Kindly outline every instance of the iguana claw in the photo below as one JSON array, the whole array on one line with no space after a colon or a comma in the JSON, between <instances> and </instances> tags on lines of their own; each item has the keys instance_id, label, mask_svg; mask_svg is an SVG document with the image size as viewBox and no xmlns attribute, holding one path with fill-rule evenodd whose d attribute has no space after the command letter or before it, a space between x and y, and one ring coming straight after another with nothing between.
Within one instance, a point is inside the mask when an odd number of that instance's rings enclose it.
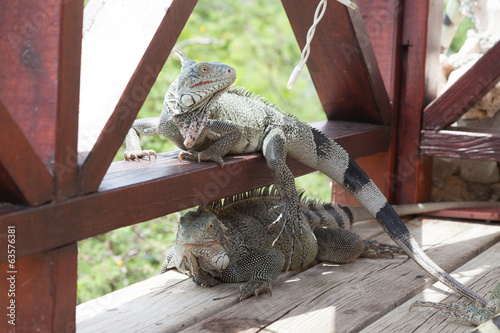
<instances>
[{"instance_id":1,"label":"iguana claw","mask_svg":"<svg viewBox=\"0 0 500 333\"><path fill-rule=\"evenodd\" d=\"M124 159L127 161L136 161L140 162L140 158L146 156L147 156L149 160L151 160L151 156L155 156L155 160L157 157L157 153L153 150L136 150L132 151L125 151L124 154Z\"/></svg>"},{"instance_id":2,"label":"iguana claw","mask_svg":"<svg viewBox=\"0 0 500 333\"><path fill-rule=\"evenodd\" d=\"M208 158L204 156L203 152L189 151L181 151L178 155L177 157L180 163L184 157L198 161L198 163L201 163L201 161L212 161L218 163L221 168L225 167L224 166L224 163L222 158L220 157L216 157Z\"/></svg>"},{"instance_id":3,"label":"iguana claw","mask_svg":"<svg viewBox=\"0 0 500 333\"><path fill-rule=\"evenodd\" d=\"M260 294L269 292L272 296L271 284L270 283L266 281L261 281L251 280L241 285L240 286L240 294L239 301L241 301L254 295L257 297Z\"/></svg>"}]
</instances>

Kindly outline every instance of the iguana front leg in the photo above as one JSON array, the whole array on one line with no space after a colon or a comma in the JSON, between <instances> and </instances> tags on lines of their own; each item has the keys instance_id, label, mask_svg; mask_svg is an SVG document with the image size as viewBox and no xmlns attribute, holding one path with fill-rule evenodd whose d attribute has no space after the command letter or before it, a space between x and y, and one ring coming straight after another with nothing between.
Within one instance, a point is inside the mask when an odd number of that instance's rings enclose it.
<instances>
[{"instance_id":1,"label":"iguana front leg","mask_svg":"<svg viewBox=\"0 0 500 333\"><path fill-rule=\"evenodd\" d=\"M270 249L262 250L252 249L249 253L239 258L236 263L231 263L223 273L222 278L223 282L244 282L240 287L240 301L253 295L258 296L259 294L271 291L271 286L277 278L282 270L285 263L285 257L281 251L274 249Z\"/></svg>"},{"instance_id":2,"label":"iguana front leg","mask_svg":"<svg viewBox=\"0 0 500 333\"><path fill-rule=\"evenodd\" d=\"M131 160L135 160L140 161L140 158L146 156L151 160L151 156L157 157L155 150L142 150L139 135L144 135L151 136L159 134L158 131L158 123L160 118L144 118L142 119L135 120L125 139L126 149L124 155L124 159L128 161Z\"/></svg>"},{"instance_id":3,"label":"iguana front leg","mask_svg":"<svg viewBox=\"0 0 500 333\"><path fill-rule=\"evenodd\" d=\"M286 164L287 149L286 144L286 136L281 128L273 128L265 138L263 144L263 154L266 159L268 167L272 173L275 185L284 201L284 216L281 215L273 224L283 220L283 224L282 229L278 237L279 238L285 229L287 224L290 224L292 240L290 257L287 268L290 266L293 255L294 248L296 227L299 225L298 220L298 207L299 199L295 184L294 176Z\"/></svg>"},{"instance_id":4,"label":"iguana front leg","mask_svg":"<svg viewBox=\"0 0 500 333\"><path fill-rule=\"evenodd\" d=\"M222 168L224 164L222 157L226 155L231 149L241 138L241 130L236 126L222 121L210 120L208 124L204 129L202 133L208 139L214 141L214 143L202 151L197 151L196 148L185 151L181 151L178 156L179 161L181 161L183 157L194 159L199 161L213 161L218 163Z\"/></svg>"}]
</instances>

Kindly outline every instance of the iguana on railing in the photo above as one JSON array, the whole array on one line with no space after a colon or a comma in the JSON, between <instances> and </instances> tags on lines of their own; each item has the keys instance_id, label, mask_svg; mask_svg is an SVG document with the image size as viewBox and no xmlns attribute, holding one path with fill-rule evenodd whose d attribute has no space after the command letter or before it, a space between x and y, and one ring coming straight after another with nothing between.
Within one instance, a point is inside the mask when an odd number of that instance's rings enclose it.
<instances>
[{"instance_id":1,"label":"iguana on railing","mask_svg":"<svg viewBox=\"0 0 500 333\"><path fill-rule=\"evenodd\" d=\"M245 282L241 289L240 300L269 290L280 272L285 269L290 253L292 235L289 229L284 232L273 247L272 244L280 231L274 227L268 228L272 221L284 212L280 202L281 198L274 188L266 187L200 206L196 211L190 211L180 218L176 241L169 251L162 267L161 272L174 267L193 278L195 282L203 286L212 286L222 282ZM297 246L291 259L291 269L307 266L315 260L343 263L348 263L359 257L375 257L382 253L404 253L401 249L374 241L365 241L349 229L353 223L372 218L363 207L343 207L337 204L322 204L302 197L299 203L299 222L302 232L296 235ZM396 211L402 215L420 213L456 207L486 205L488 203L463 203L451 202L395 206Z\"/></svg>"},{"instance_id":2,"label":"iguana on railing","mask_svg":"<svg viewBox=\"0 0 500 333\"><path fill-rule=\"evenodd\" d=\"M418 307L430 307L442 310L441 315L470 324L480 326L472 333L500 333L500 281L494 288L491 293L487 305L483 307L479 307L471 305L467 306L455 303L439 303L423 301L417 301L409 308Z\"/></svg>"},{"instance_id":3,"label":"iguana on railing","mask_svg":"<svg viewBox=\"0 0 500 333\"><path fill-rule=\"evenodd\" d=\"M486 300L465 287L450 276L429 258L421 249L379 189L342 147L319 131L283 112L262 98L242 89L230 88L236 77L236 71L230 66L217 62L208 62L198 63L187 58L184 53L177 51L182 63L182 68L178 77L170 86L165 98L162 112L159 118L149 118L136 120L127 135L125 159L137 159L141 157L155 155L154 151L141 149L139 135L163 135L184 151L177 156L180 160L185 157L216 162L223 166L223 156L227 154L251 153L262 151L274 179L274 183L282 199L281 203L285 208L273 223L283 221L280 235L288 225L291 230L291 252L293 252L296 231L299 226L299 197L295 185L294 176L286 164L286 157L290 156L306 165L322 172L338 183L360 202L397 244L416 262L439 281L463 295L484 305Z\"/></svg>"}]
</instances>

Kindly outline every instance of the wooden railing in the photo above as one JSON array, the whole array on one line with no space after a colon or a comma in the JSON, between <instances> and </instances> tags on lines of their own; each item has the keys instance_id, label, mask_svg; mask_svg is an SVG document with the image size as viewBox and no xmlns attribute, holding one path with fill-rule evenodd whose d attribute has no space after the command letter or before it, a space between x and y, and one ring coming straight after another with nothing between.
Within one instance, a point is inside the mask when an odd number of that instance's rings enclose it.
<instances>
[{"instance_id":1,"label":"wooden railing","mask_svg":"<svg viewBox=\"0 0 500 333\"><path fill-rule=\"evenodd\" d=\"M476 128L470 128L448 127L466 112L492 88L500 81L500 42L498 42L489 50L462 76L440 96L425 108L423 115L423 126L421 144L421 150L423 154L438 157L477 159L500 161L500 131L495 129L487 130Z\"/></svg>"}]
</instances>

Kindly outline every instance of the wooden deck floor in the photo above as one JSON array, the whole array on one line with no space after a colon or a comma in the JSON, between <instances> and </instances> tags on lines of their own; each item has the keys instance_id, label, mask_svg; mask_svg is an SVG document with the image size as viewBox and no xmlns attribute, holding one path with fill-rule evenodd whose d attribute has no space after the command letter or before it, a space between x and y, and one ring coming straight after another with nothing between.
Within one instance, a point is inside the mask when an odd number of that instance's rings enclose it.
<instances>
[{"instance_id":1,"label":"wooden deck floor","mask_svg":"<svg viewBox=\"0 0 500 333\"><path fill-rule=\"evenodd\" d=\"M427 273L404 255L393 258L360 259L350 264L342 265L319 263L303 271L283 273L273 288L272 297L268 294L237 303L238 284L224 284L209 288L200 287L175 270L83 304L77 307L77 332L261 332L469 332L474 328L437 315L434 309L416 308L409 311L409 306L416 300L465 302L441 284L434 283ZM463 283L482 295L486 295L500 279L500 224L482 224L421 217L408 222L409 229L430 257L443 268ZM375 238L382 242L390 243L390 239L381 230L375 222L365 222L356 225L353 229L366 239Z\"/></svg>"}]
</instances>

